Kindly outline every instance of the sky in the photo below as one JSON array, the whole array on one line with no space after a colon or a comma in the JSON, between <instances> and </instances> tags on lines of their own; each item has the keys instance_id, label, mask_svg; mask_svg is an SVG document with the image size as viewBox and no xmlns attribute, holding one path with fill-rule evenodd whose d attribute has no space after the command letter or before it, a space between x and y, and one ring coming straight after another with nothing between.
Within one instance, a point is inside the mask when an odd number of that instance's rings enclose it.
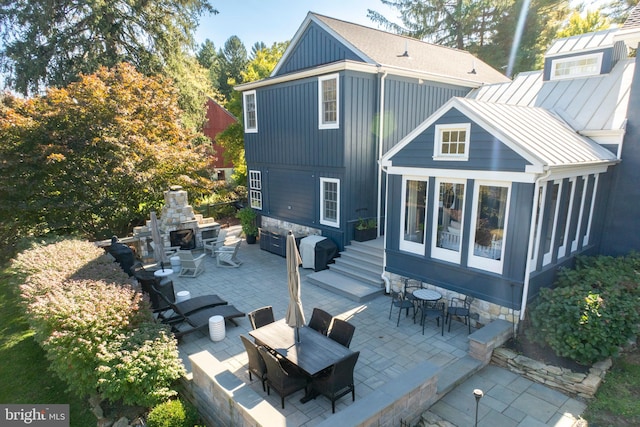
<instances>
[{"instance_id":1,"label":"sky","mask_svg":"<svg viewBox=\"0 0 640 427\"><path fill-rule=\"evenodd\" d=\"M249 52L254 43L261 41L270 46L275 42L281 42L291 40L309 11L375 28L379 27L367 17L367 9L372 9L381 13L389 19L395 20L398 14L396 10L382 4L380 0L211 0L211 4L220 12L216 15L208 15L200 17L200 24L195 35L196 44L200 45L207 39L211 40L217 49L223 47L226 40L233 35L238 36Z\"/></svg>"}]
</instances>

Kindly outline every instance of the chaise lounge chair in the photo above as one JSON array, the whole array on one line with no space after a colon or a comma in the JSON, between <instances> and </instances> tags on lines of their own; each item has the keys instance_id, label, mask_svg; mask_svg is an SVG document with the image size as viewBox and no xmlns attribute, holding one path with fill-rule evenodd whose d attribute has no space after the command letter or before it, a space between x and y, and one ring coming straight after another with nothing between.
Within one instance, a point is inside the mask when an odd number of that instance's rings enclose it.
<instances>
[{"instance_id":1,"label":"chaise lounge chair","mask_svg":"<svg viewBox=\"0 0 640 427\"><path fill-rule=\"evenodd\" d=\"M158 314L158 318L165 323L169 323L180 320L183 315L190 315L201 310L229 304L228 302L222 299L217 294L212 294L193 297L184 301L176 302L175 295L173 288L173 283L169 281L169 284L163 286L162 289L158 289L158 284L152 285L150 290L153 296L152 301L156 300L157 302L154 312ZM170 286L170 289L164 289ZM176 306L177 310L172 307ZM176 313L183 313L181 315Z\"/></svg>"},{"instance_id":2,"label":"chaise lounge chair","mask_svg":"<svg viewBox=\"0 0 640 427\"><path fill-rule=\"evenodd\" d=\"M227 321L231 322L235 326L239 326L234 319L246 316L246 313L239 311L234 305L222 305L200 310L188 315L179 312L175 304L172 308L176 311L176 315L170 324L176 338L178 339L190 333L208 328L210 318L217 315L221 316Z\"/></svg>"}]
</instances>

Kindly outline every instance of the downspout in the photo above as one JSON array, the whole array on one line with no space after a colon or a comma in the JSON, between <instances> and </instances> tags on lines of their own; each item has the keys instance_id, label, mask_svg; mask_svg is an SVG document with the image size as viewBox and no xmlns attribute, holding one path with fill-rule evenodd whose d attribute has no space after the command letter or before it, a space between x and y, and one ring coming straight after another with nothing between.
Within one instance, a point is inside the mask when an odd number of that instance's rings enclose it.
<instances>
[{"instance_id":1,"label":"downspout","mask_svg":"<svg viewBox=\"0 0 640 427\"><path fill-rule=\"evenodd\" d=\"M527 304L530 276L530 271L535 242L536 211L539 203L539 198L540 192L538 189L542 181L548 178L552 171L548 170L542 175L541 175L536 179L534 187L534 197L532 209L529 238L529 242L525 267L525 273L523 283L523 290L520 313L520 321L524 321L525 312Z\"/></svg>"},{"instance_id":2,"label":"downspout","mask_svg":"<svg viewBox=\"0 0 640 427\"><path fill-rule=\"evenodd\" d=\"M377 193L378 197L377 206L377 216L378 222L377 237L380 238L381 201L382 203L382 176L384 169L381 162L383 154L383 143L384 139L383 135L384 127L384 101L385 79L387 75L387 71L383 71L380 81L380 94L379 113L378 136L378 163L379 167L378 178L378 188ZM390 280L386 274L386 237L383 241L383 267L381 277L385 284L385 290L386 294L390 294ZM385 231L387 228L386 219L387 221L387 208L385 203ZM387 192L388 190L388 177L387 179Z\"/></svg>"},{"instance_id":3,"label":"downspout","mask_svg":"<svg viewBox=\"0 0 640 427\"><path fill-rule=\"evenodd\" d=\"M377 203L377 225L378 223L377 232L377 237L380 237L381 202L382 198L381 196L382 184L382 172L381 161L383 154L383 145L384 137L383 139L384 123L384 101L385 79L387 75L387 71L383 71L380 80L380 95L379 112L378 135L378 160L377 160L379 167L378 179L377 194L378 198Z\"/></svg>"}]
</instances>

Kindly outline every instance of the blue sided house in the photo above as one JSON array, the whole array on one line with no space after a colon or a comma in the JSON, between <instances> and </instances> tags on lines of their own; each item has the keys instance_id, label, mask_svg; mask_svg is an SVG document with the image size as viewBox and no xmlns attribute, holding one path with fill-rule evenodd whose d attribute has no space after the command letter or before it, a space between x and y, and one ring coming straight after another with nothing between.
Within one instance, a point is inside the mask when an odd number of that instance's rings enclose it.
<instances>
[{"instance_id":1,"label":"blue sided house","mask_svg":"<svg viewBox=\"0 0 640 427\"><path fill-rule=\"evenodd\" d=\"M247 164L250 205L260 213L262 228L294 229L302 234L321 234L332 239L341 250L353 240L355 223L360 219L373 219L380 225L384 225L384 179L380 172L379 161L382 155L451 98L464 95L486 83L508 82L504 76L467 52L435 45L315 14L309 13L270 77L260 81L243 84L235 88L243 92L245 155Z\"/></svg>"},{"instance_id":2,"label":"blue sided house","mask_svg":"<svg viewBox=\"0 0 640 427\"><path fill-rule=\"evenodd\" d=\"M481 318L524 316L526 305L542 287L551 285L559 267L572 265L576 255L623 254L640 248L640 203L639 168L640 83L636 58L628 58L628 49L638 47L638 29L630 19L622 28L581 35L555 41L547 52L543 70L519 74L512 82L485 85L462 97L453 97L383 156L382 166L387 175L386 271L400 276L417 279L447 292L473 296L477 299Z\"/></svg>"}]
</instances>

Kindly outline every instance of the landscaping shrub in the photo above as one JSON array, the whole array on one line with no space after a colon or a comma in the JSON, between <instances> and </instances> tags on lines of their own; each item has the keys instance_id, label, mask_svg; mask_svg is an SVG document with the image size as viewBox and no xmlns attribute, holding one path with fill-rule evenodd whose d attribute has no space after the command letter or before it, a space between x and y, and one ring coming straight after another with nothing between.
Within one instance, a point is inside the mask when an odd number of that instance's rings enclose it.
<instances>
[{"instance_id":1,"label":"landscaping shrub","mask_svg":"<svg viewBox=\"0 0 640 427\"><path fill-rule=\"evenodd\" d=\"M558 355L570 358L581 364L588 365L618 353L620 346L625 344L628 339L638 332L638 325L640 321L640 258L637 253L623 257L615 258L602 256L578 259L575 269L565 269L560 272L554 287L542 289L531 312L532 329L531 333L534 340L549 345Z\"/></svg>"},{"instance_id":2,"label":"landscaping shrub","mask_svg":"<svg viewBox=\"0 0 640 427\"><path fill-rule=\"evenodd\" d=\"M177 344L165 325L157 324L153 318L147 299L133 287L131 280L102 250L90 243L76 240L69 240L50 245L37 247L19 255L12 266L16 271L27 275L21 292L36 339L44 349L52 370L68 385L70 391L81 397L97 396L108 401L149 407L177 394L171 387L173 382L185 373L178 355Z\"/></svg>"},{"instance_id":3,"label":"landscaping shrub","mask_svg":"<svg viewBox=\"0 0 640 427\"><path fill-rule=\"evenodd\" d=\"M147 420L148 427L193 427L198 421L198 416L197 412L193 406L180 400L172 400L160 404L153 408L148 415Z\"/></svg>"}]
</instances>

